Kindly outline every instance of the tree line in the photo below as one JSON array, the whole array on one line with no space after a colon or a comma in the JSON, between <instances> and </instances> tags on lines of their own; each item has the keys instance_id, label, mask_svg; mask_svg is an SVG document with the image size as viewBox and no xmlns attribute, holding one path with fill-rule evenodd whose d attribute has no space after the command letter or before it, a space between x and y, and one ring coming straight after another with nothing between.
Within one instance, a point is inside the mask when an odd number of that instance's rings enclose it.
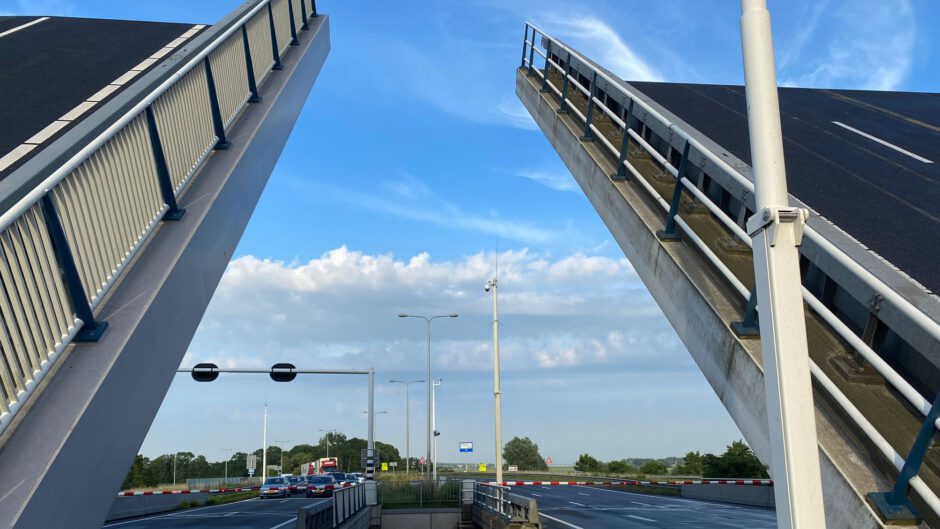
<instances>
[{"instance_id":1,"label":"tree line","mask_svg":"<svg viewBox=\"0 0 940 529\"><path fill-rule=\"evenodd\" d=\"M206 478L221 478L225 476L226 460L209 462L205 456L186 451L173 454L164 454L152 459L139 454L135 458L123 483L122 489L142 488L174 483L174 458L176 470L176 483L185 483L187 479ZM327 433L315 444L298 444L286 451L276 445L268 448L268 465L282 465L282 472L299 475L302 465L326 456L338 458L341 471L361 471L361 451L367 447L367 440L356 437L347 438L345 434L336 431ZM248 477L247 452L234 452L227 461L229 478ZM375 441L375 446L379 451L379 462L398 462L404 467L404 462L395 446ZM256 457L255 476L262 476L262 449L258 448L253 453Z\"/></svg>"},{"instance_id":2,"label":"tree line","mask_svg":"<svg viewBox=\"0 0 940 529\"><path fill-rule=\"evenodd\" d=\"M660 459L636 460L621 460L602 462L586 453L580 456L574 467L578 471L582 472L627 475L643 474L648 475L670 475L695 476L713 478L768 478L767 469L744 442L739 440L727 445L725 453L718 455L709 453L703 454L698 451L689 451L683 459L671 458L675 463Z\"/></svg>"}]
</instances>

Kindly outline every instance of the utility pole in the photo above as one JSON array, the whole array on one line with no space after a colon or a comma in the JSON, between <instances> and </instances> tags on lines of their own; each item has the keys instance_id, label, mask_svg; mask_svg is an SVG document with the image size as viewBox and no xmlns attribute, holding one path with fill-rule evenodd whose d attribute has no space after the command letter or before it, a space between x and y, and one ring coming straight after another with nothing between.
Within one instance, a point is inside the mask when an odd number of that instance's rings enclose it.
<instances>
[{"instance_id":1,"label":"utility pole","mask_svg":"<svg viewBox=\"0 0 940 529\"><path fill-rule=\"evenodd\" d=\"M433 445L432 450L433 460L433 480L437 481L437 437L439 434L436 429L436 387L442 385L442 379L438 379L432 382L432 425Z\"/></svg>"},{"instance_id":2,"label":"utility pole","mask_svg":"<svg viewBox=\"0 0 940 529\"><path fill-rule=\"evenodd\" d=\"M495 435L496 481L499 485L503 482L502 459L501 422L501 400L500 377L499 332L498 307L498 280L495 276L486 283L485 289L488 293L492 289L493 297L493 341L494 397Z\"/></svg>"},{"instance_id":3,"label":"utility pole","mask_svg":"<svg viewBox=\"0 0 940 529\"><path fill-rule=\"evenodd\" d=\"M228 477L228 473L227 471L229 459L231 459L231 456L225 460L224 482L227 482ZM235 450L231 448L224 448L219 450L226 452L232 452Z\"/></svg>"},{"instance_id":4,"label":"utility pole","mask_svg":"<svg viewBox=\"0 0 940 529\"><path fill-rule=\"evenodd\" d=\"M263 450L262 473L262 483L266 482L267 474L267 406L265 402L264 407L263 445L262 452Z\"/></svg>"},{"instance_id":5,"label":"utility pole","mask_svg":"<svg viewBox=\"0 0 940 529\"><path fill-rule=\"evenodd\" d=\"M769 11L764 0L742 0L741 28L750 142L755 189L755 214L747 221L747 230L752 238L753 255L770 441L778 527L782 529L812 529L825 527L825 518L805 322L799 265L799 247L808 213L805 209L789 207Z\"/></svg>"}]
</instances>

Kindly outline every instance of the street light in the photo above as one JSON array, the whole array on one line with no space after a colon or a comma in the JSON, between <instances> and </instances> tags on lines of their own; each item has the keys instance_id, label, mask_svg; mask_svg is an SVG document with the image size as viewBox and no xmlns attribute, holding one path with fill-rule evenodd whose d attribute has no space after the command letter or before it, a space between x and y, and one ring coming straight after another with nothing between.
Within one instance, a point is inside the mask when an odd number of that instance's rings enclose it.
<instances>
[{"instance_id":1,"label":"street light","mask_svg":"<svg viewBox=\"0 0 940 529\"><path fill-rule=\"evenodd\" d=\"M329 458L329 449L330 443L329 434L334 430L318 429L318 431L323 432L325 432L326 435L324 437L326 444L326 457Z\"/></svg>"},{"instance_id":2,"label":"street light","mask_svg":"<svg viewBox=\"0 0 940 529\"><path fill-rule=\"evenodd\" d=\"M276 440L275 439L274 444L281 448L281 460L280 464L281 470L281 474L284 474L284 449L278 445L282 443L286 444L285 445L290 443L292 441L286 440Z\"/></svg>"},{"instance_id":3,"label":"street light","mask_svg":"<svg viewBox=\"0 0 940 529\"><path fill-rule=\"evenodd\" d=\"M227 471L228 463L231 458L231 456L229 456L229 458L225 460L225 464L224 483L228 484L227 483L228 476ZM221 451L226 452L232 452L235 450L231 448L223 448L219 450Z\"/></svg>"},{"instance_id":4,"label":"street light","mask_svg":"<svg viewBox=\"0 0 940 529\"><path fill-rule=\"evenodd\" d=\"M386 410L382 411L378 411L374 412L374 415L385 414L386 414L390 413ZM369 411L365 410L361 413L366 414L368 414L368 412Z\"/></svg>"},{"instance_id":5,"label":"street light","mask_svg":"<svg viewBox=\"0 0 940 529\"><path fill-rule=\"evenodd\" d=\"M431 407L431 394L432 390L431 367L431 323L434 319L443 318L458 318L459 314L454 313L446 315L440 315L429 317L419 315L399 314L399 318L419 318L425 320L427 324L427 375L426 379L427 387L427 430L426 435L427 439L426 446L427 454L426 465L426 469L430 469L430 465L432 460L431 448L432 440L431 416L432 412Z\"/></svg>"},{"instance_id":6,"label":"street light","mask_svg":"<svg viewBox=\"0 0 940 529\"><path fill-rule=\"evenodd\" d=\"M494 343L493 352L494 388L494 407L496 458L496 482L501 485L503 479L502 466L501 418L500 362L499 349L498 297L497 293L498 279L495 277L487 281L484 288L485 292L493 292L493 339Z\"/></svg>"},{"instance_id":7,"label":"street light","mask_svg":"<svg viewBox=\"0 0 940 529\"><path fill-rule=\"evenodd\" d=\"M426 381L422 379L422 380L403 381L395 380L390 380L389 383L400 383L406 385L406 461L406 477L410 471L410 395L409 391L411 383L422 383Z\"/></svg>"}]
</instances>

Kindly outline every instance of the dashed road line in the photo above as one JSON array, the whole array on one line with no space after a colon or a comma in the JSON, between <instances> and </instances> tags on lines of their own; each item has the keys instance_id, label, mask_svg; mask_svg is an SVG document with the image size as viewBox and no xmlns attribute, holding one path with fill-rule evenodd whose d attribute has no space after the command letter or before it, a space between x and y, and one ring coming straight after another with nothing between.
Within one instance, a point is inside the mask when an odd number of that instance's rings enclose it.
<instances>
[{"instance_id":1,"label":"dashed road line","mask_svg":"<svg viewBox=\"0 0 940 529\"><path fill-rule=\"evenodd\" d=\"M580 503L569 501L568 502L568 503L582 507L586 507L586 505Z\"/></svg>"},{"instance_id":2,"label":"dashed road line","mask_svg":"<svg viewBox=\"0 0 940 529\"><path fill-rule=\"evenodd\" d=\"M590 494L578 492L577 494L584 496L590 496Z\"/></svg>"},{"instance_id":3,"label":"dashed road line","mask_svg":"<svg viewBox=\"0 0 940 529\"><path fill-rule=\"evenodd\" d=\"M540 517L544 517L574 529L584 529L583 527L575 525L566 521L540 512L539 515Z\"/></svg>"},{"instance_id":4,"label":"dashed road line","mask_svg":"<svg viewBox=\"0 0 940 529\"><path fill-rule=\"evenodd\" d=\"M51 17L41 17L37 19L33 20L29 22L0 33L0 38L4 37L11 34L23 29L27 28L45 21Z\"/></svg>"},{"instance_id":5,"label":"dashed road line","mask_svg":"<svg viewBox=\"0 0 940 529\"><path fill-rule=\"evenodd\" d=\"M625 516L627 517L644 521L656 523L656 520L651 519L642 517L641 516L631 515L630 516L629 514Z\"/></svg>"},{"instance_id":6,"label":"dashed road line","mask_svg":"<svg viewBox=\"0 0 940 529\"><path fill-rule=\"evenodd\" d=\"M926 158L920 156L888 142L838 121L832 121L832 123L838 126L862 136L885 146L919 161L929 164L933 164L934 162Z\"/></svg>"}]
</instances>

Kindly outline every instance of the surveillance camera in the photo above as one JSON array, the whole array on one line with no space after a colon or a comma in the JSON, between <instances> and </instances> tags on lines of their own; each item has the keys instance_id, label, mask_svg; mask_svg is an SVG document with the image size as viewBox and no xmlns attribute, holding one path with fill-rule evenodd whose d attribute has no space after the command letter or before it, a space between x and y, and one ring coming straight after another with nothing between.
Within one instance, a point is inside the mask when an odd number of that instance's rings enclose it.
<instances>
[{"instance_id":1,"label":"surveillance camera","mask_svg":"<svg viewBox=\"0 0 940 529\"><path fill-rule=\"evenodd\" d=\"M491 286L489 282L487 282L484 287L484 291L487 292L489 292L491 288Z\"/></svg>"}]
</instances>

